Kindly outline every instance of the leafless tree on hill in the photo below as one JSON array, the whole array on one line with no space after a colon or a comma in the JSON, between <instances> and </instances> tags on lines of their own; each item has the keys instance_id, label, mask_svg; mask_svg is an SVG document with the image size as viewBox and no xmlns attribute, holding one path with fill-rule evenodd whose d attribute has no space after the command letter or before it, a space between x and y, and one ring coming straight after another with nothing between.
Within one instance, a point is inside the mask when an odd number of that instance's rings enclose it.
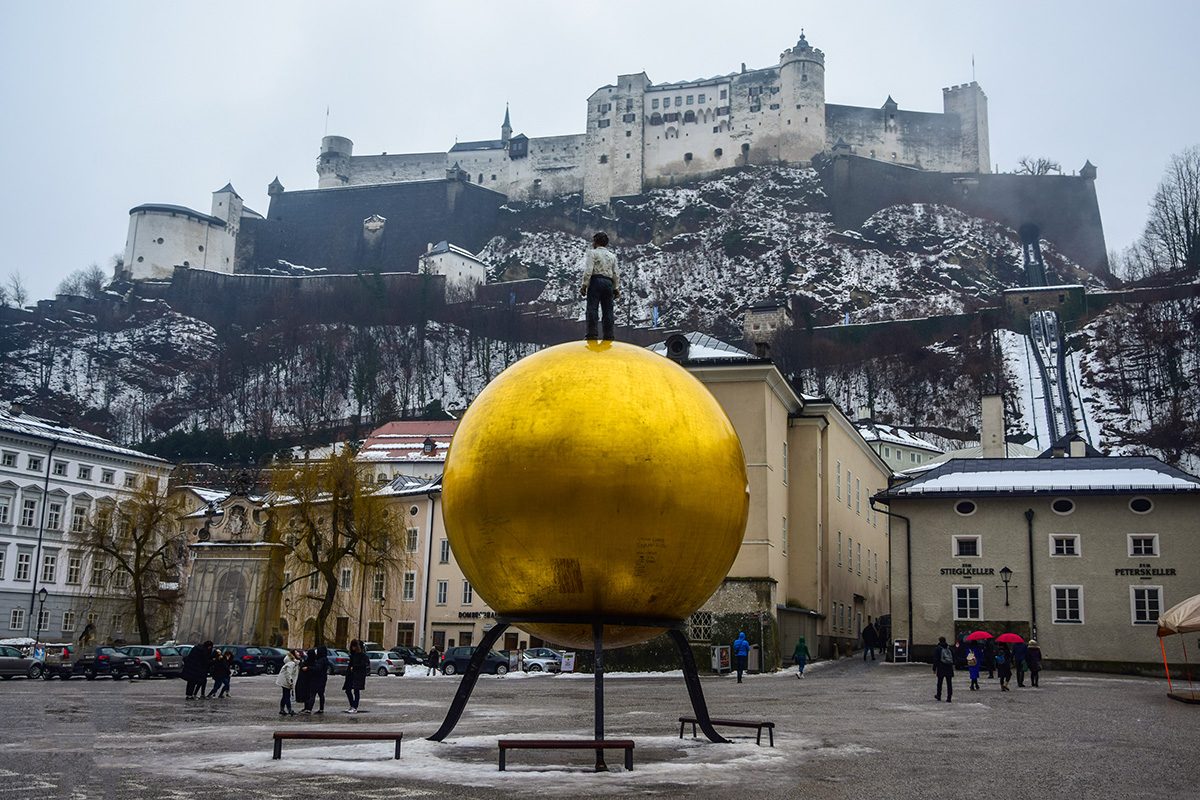
<instances>
[{"instance_id":1,"label":"leafless tree on hill","mask_svg":"<svg viewBox=\"0 0 1200 800\"><path fill-rule=\"evenodd\" d=\"M1017 168L1015 170L1015 174L1040 175L1047 175L1051 173L1062 174L1062 169L1059 162L1043 157L1035 158L1026 156L1019 159Z\"/></svg>"},{"instance_id":2,"label":"leafless tree on hill","mask_svg":"<svg viewBox=\"0 0 1200 800\"><path fill-rule=\"evenodd\" d=\"M1115 266L1125 277L1135 280L1177 272L1192 276L1200 271L1200 146L1193 146L1172 157L1151 202L1146 226L1139 240L1120 257Z\"/></svg>"}]
</instances>

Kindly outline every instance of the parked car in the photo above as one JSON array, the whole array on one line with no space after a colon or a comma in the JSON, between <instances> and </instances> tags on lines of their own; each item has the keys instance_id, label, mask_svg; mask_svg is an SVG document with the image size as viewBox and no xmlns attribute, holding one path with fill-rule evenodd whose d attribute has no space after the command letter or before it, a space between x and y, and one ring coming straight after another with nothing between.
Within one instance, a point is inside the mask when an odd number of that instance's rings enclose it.
<instances>
[{"instance_id":1,"label":"parked car","mask_svg":"<svg viewBox=\"0 0 1200 800\"><path fill-rule=\"evenodd\" d=\"M186 658L194 646L190 644L184 644L180 645L174 645L176 649L179 653L181 657Z\"/></svg>"},{"instance_id":2,"label":"parked car","mask_svg":"<svg viewBox=\"0 0 1200 800\"><path fill-rule=\"evenodd\" d=\"M405 674L405 662L399 658L394 658L392 653L386 651L374 650L365 652L370 662L370 670L379 676L396 675L401 676Z\"/></svg>"},{"instance_id":3,"label":"parked car","mask_svg":"<svg viewBox=\"0 0 1200 800\"><path fill-rule=\"evenodd\" d=\"M128 655L110 646L100 646L88 651L81 652L74 661L73 674L82 675L91 680L103 675L109 675L114 681L126 676L131 679L140 674L142 664L138 657Z\"/></svg>"},{"instance_id":4,"label":"parked car","mask_svg":"<svg viewBox=\"0 0 1200 800\"><path fill-rule=\"evenodd\" d=\"M0 678L8 680L15 676L22 676L30 678L37 678L43 676L43 663L35 659L30 655L24 655L17 647L7 646L0 646Z\"/></svg>"},{"instance_id":5,"label":"parked car","mask_svg":"<svg viewBox=\"0 0 1200 800\"><path fill-rule=\"evenodd\" d=\"M139 677L148 678L153 676L162 677L178 677L182 675L183 669L183 658L176 648L170 646L132 645L116 648L121 652L127 655L137 657L141 662L139 669Z\"/></svg>"},{"instance_id":6,"label":"parked car","mask_svg":"<svg viewBox=\"0 0 1200 800\"><path fill-rule=\"evenodd\" d=\"M247 676L258 675L265 671L265 666L260 648L252 646L219 644L214 646L214 650L218 650L223 654L231 651L235 657L231 669L231 674L235 676Z\"/></svg>"},{"instance_id":7,"label":"parked car","mask_svg":"<svg viewBox=\"0 0 1200 800\"><path fill-rule=\"evenodd\" d=\"M521 655L521 670L528 672L551 672L556 673L561 671L561 655L546 648L532 648L524 651Z\"/></svg>"},{"instance_id":8,"label":"parked car","mask_svg":"<svg viewBox=\"0 0 1200 800\"><path fill-rule=\"evenodd\" d=\"M260 658L264 672L269 675L274 675L278 673L282 667L285 657L288 651L287 649L277 647L259 646Z\"/></svg>"},{"instance_id":9,"label":"parked car","mask_svg":"<svg viewBox=\"0 0 1200 800\"><path fill-rule=\"evenodd\" d=\"M425 650L419 647L413 646L398 646L393 648L390 652L403 661L407 665L424 665L428 656Z\"/></svg>"},{"instance_id":10,"label":"parked car","mask_svg":"<svg viewBox=\"0 0 1200 800\"><path fill-rule=\"evenodd\" d=\"M442 660L442 672L446 675L451 675L465 671L476 649L470 646L460 646L448 648ZM509 659L494 651L489 651L482 666L482 672L503 675L509 671Z\"/></svg>"},{"instance_id":11,"label":"parked car","mask_svg":"<svg viewBox=\"0 0 1200 800\"><path fill-rule=\"evenodd\" d=\"M350 655L348 651L334 648L327 648L327 658L329 665L329 675L339 674L344 675L348 673L349 667Z\"/></svg>"},{"instance_id":12,"label":"parked car","mask_svg":"<svg viewBox=\"0 0 1200 800\"><path fill-rule=\"evenodd\" d=\"M42 677L47 680L56 677L66 680L74 676L74 663L76 655L76 649L74 645L46 645Z\"/></svg>"}]
</instances>

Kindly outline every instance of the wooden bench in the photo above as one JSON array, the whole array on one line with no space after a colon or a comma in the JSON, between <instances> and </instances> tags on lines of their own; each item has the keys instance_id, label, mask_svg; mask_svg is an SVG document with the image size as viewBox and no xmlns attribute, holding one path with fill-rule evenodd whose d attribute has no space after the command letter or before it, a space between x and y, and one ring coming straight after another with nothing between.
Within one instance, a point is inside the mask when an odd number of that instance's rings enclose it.
<instances>
[{"instance_id":1,"label":"wooden bench","mask_svg":"<svg viewBox=\"0 0 1200 800\"><path fill-rule=\"evenodd\" d=\"M763 729L767 729L769 736L769 744L773 748L773 730L776 723L769 721L715 719L709 720L713 726L746 728L751 729L757 729L756 744L761 745L761 736ZM693 717L679 717L680 731L679 737L683 738L685 725L689 723L693 726L693 737L697 736L697 728L698 720Z\"/></svg>"},{"instance_id":2,"label":"wooden bench","mask_svg":"<svg viewBox=\"0 0 1200 800\"><path fill-rule=\"evenodd\" d=\"M282 743L284 739L310 740L395 740L395 759L400 759L403 733L398 731L337 731L325 729L326 730L275 731L273 735L274 743L273 760L281 760L282 750Z\"/></svg>"},{"instance_id":3,"label":"wooden bench","mask_svg":"<svg viewBox=\"0 0 1200 800\"><path fill-rule=\"evenodd\" d=\"M633 757L634 741L621 739L589 740L563 739L499 739L499 770L504 771L506 767L506 751L510 749L575 749L599 751L611 749L624 749L624 765L626 770L633 771Z\"/></svg>"}]
</instances>

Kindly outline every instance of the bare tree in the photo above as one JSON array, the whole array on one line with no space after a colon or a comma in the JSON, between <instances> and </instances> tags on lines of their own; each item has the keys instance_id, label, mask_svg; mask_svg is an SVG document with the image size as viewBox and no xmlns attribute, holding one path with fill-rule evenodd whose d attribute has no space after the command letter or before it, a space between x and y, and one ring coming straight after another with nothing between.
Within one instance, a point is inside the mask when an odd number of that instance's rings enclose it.
<instances>
[{"instance_id":1,"label":"bare tree","mask_svg":"<svg viewBox=\"0 0 1200 800\"><path fill-rule=\"evenodd\" d=\"M325 460L298 463L277 472L273 484L272 522L286 548L285 569L292 577L281 587L285 592L290 585L302 582L308 587L306 598L317 605L315 616L315 645L328 642L327 623L335 608L342 569L358 567L360 580L365 582L368 568L384 572L407 566L409 557L403 538L406 532L403 516L389 509L386 496L371 479L370 470L357 462L349 447Z\"/></svg>"},{"instance_id":2,"label":"bare tree","mask_svg":"<svg viewBox=\"0 0 1200 800\"><path fill-rule=\"evenodd\" d=\"M10 274L7 284L7 293L9 299L16 308L23 308L27 303L29 298L27 289L19 272L15 271Z\"/></svg>"},{"instance_id":3,"label":"bare tree","mask_svg":"<svg viewBox=\"0 0 1200 800\"><path fill-rule=\"evenodd\" d=\"M1138 253L1150 273L1179 271L1192 272L1200 271L1200 146L1194 146L1172 157L1151 203L1146 227L1137 247Z\"/></svg>"},{"instance_id":4,"label":"bare tree","mask_svg":"<svg viewBox=\"0 0 1200 800\"><path fill-rule=\"evenodd\" d=\"M1034 158L1028 156L1024 156L1019 159L1015 174L1042 175L1047 175L1053 172L1061 174L1062 170L1059 162L1047 158L1041 157Z\"/></svg>"},{"instance_id":5,"label":"bare tree","mask_svg":"<svg viewBox=\"0 0 1200 800\"><path fill-rule=\"evenodd\" d=\"M102 577L103 583L97 587L105 604L122 614L132 612L140 643L148 643L168 631L170 611L178 600L177 593L185 550L177 528L177 520L182 510L177 499L164 496L155 480L144 479L130 498L118 503L101 505L93 519L71 533L91 560L94 576Z\"/></svg>"}]
</instances>

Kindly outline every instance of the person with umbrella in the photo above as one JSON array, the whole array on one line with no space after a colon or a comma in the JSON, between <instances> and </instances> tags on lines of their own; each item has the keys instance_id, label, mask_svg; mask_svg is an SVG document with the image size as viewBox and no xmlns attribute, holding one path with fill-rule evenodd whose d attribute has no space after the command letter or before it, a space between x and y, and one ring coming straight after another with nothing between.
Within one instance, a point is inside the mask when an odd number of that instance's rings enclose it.
<instances>
[{"instance_id":1,"label":"person with umbrella","mask_svg":"<svg viewBox=\"0 0 1200 800\"><path fill-rule=\"evenodd\" d=\"M984 657L984 653L981 643L991 639L991 634L985 631L976 631L964 637L969 647L966 662L971 682L970 691L979 690L978 680Z\"/></svg>"}]
</instances>

